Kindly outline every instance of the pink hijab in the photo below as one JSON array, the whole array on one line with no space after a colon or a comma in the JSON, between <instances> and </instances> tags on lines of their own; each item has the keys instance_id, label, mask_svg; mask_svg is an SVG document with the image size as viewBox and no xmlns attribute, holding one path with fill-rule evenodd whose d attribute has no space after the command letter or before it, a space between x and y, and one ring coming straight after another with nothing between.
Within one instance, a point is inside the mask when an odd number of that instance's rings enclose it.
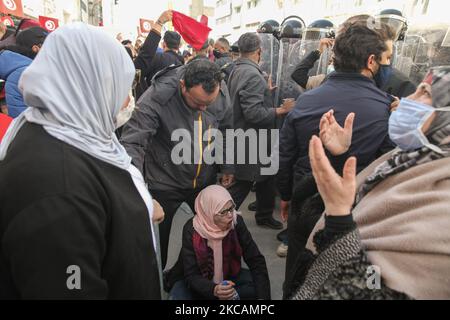
<instances>
[{"instance_id":1,"label":"pink hijab","mask_svg":"<svg viewBox=\"0 0 450 320\"><path fill-rule=\"evenodd\" d=\"M193 220L193 226L195 230L200 236L208 241L208 246L213 250L214 258L214 282L219 285L223 280L223 262L222 241L236 225L237 221L237 212L233 212L233 224L229 230L223 231L214 223L214 216L224 209L225 205L230 201L234 203L230 194L226 189L218 185L214 185L207 188L202 191L197 198L195 204L196 215Z\"/></svg>"}]
</instances>

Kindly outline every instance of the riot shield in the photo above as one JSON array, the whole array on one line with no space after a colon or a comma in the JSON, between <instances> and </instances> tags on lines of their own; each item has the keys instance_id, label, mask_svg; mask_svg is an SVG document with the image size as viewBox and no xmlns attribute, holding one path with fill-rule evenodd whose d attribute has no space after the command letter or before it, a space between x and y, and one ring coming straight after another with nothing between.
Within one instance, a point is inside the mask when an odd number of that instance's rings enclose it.
<instances>
[{"instance_id":1,"label":"riot shield","mask_svg":"<svg viewBox=\"0 0 450 320\"><path fill-rule=\"evenodd\" d=\"M312 51L319 49L320 44L320 40L326 38L335 38L335 33L334 29L328 28L306 28L303 34L304 47L305 56ZM329 48L323 52L319 60L314 67L310 72L310 76L318 75L327 74L327 69L331 62L332 56L332 48Z\"/></svg>"},{"instance_id":2,"label":"riot shield","mask_svg":"<svg viewBox=\"0 0 450 320\"><path fill-rule=\"evenodd\" d=\"M304 56L302 52L301 39L290 38L280 39L280 44L278 68L276 85L277 87L275 97L275 102L277 106L281 105L285 99L297 99L304 89L292 80L292 74Z\"/></svg>"},{"instance_id":3,"label":"riot shield","mask_svg":"<svg viewBox=\"0 0 450 320\"><path fill-rule=\"evenodd\" d=\"M279 54L279 50L280 46L279 41L271 34L258 33L261 40L261 46L262 52L260 64L261 69L267 76L272 75L272 80L274 84L277 82L277 77Z\"/></svg>"},{"instance_id":4,"label":"riot shield","mask_svg":"<svg viewBox=\"0 0 450 320\"><path fill-rule=\"evenodd\" d=\"M382 23L386 24L391 27L395 35L395 40L398 41L398 40L402 41L405 35L406 31L408 27L408 23L407 19L401 16L392 14L387 14L385 15L380 15L376 16L376 20Z\"/></svg>"},{"instance_id":5,"label":"riot shield","mask_svg":"<svg viewBox=\"0 0 450 320\"><path fill-rule=\"evenodd\" d=\"M396 67L407 76L409 77L411 81L417 85L423 80L429 68L445 65L450 65L450 24L446 23L442 24L415 26L411 27L406 36L401 49L401 53L396 63Z\"/></svg>"}]
</instances>

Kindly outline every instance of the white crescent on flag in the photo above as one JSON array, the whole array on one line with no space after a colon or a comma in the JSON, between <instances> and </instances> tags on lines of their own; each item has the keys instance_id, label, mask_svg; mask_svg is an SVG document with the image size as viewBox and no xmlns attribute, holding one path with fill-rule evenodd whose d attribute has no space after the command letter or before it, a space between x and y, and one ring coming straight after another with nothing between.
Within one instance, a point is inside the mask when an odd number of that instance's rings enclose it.
<instances>
[{"instance_id":1,"label":"white crescent on flag","mask_svg":"<svg viewBox=\"0 0 450 320\"><path fill-rule=\"evenodd\" d=\"M14 0L2 0L4 5L5 5L6 8L12 11L18 10L17 9L17 5Z\"/></svg>"},{"instance_id":2,"label":"white crescent on flag","mask_svg":"<svg viewBox=\"0 0 450 320\"><path fill-rule=\"evenodd\" d=\"M46 29L50 31L54 31L56 28L56 26L54 22L50 20L46 21L45 25Z\"/></svg>"},{"instance_id":3,"label":"white crescent on flag","mask_svg":"<svg viewBox=\"0 0 450 320\"><path fill-rule=\"evenodd\" d=\"M151 26L149 22L145 21L147 22L144 22L143 27L144 25L144 30L148 32L151 30Z\"/></svg>"},{"instance_id":4,"label":"white crescent on flag","mask_svg":"<svg viewBox=\"0 0 450 320\"><path fill-rule=\"evenodd\" d=\"M4 25L12 27L14 26L14 22L13 21L10 17L6 16L6 17L1 18L1 21Z\"/></svg>"},{"instance_id":5,"label":"white crescent on flag","mask_svg":"<svg viewBox=\"0 0 450 320\"><path fill-rule=\"evenodd\" d=\"M18 17L22 17L23 15L23 11L22 0L0 0L0 12L4 14L17 16Z\"/></svg>"},{"instance_id":6,"label":"white crescent on flag","mask_svg":"<svg viewBox=\"0 0 450 320\"><path fill-rule=\"evenodd\" d=\"M140 19L140 29L141 33L149 33L152 29L152 25L153 21L145 19Z\"/></svg>"},{"instance_id":7,"label":"white crescent on flag","mask_svg":"<svg viewBox=\"0 0 450 320\"><path fill-rule=\"evenodd\" d=\"M56 30L59 26L59 20L54 18L42 16L39 16L39 21L41 25L41 27L46 29L48 32L52 32Z\"/></svg>"}]
</instances>

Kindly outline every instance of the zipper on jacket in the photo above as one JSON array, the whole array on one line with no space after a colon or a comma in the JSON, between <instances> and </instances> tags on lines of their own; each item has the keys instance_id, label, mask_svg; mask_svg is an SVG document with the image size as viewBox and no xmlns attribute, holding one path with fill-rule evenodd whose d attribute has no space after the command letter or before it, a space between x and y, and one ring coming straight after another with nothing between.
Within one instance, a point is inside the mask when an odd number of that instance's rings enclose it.
<instances>
[{"instance_id":1,"label":"zipper on jacket","mask_svg":"<svg viewBox=\"0 0 450 320\"><path fill-rule=\"evenodd\" d=\"M212 150L211 149L212 131L212 125L209 125L208 134L208 151Z\"/></svg>"},{"instance_id":2,"label":"zipper on jacket","mask_svg":"<svg viewBox=\"0 0 450 320\"><path fill-rule=\"evenodd\" d=\"M200 111L199 120L198 118L199 126L199 139L198 144L199 142L200 157L196 175L193 182L193 188L196 189L197 187L197 181L200 175L201 171L202 164L203 160L203 127L202 114Z\"/></svg>"}]
</instances>

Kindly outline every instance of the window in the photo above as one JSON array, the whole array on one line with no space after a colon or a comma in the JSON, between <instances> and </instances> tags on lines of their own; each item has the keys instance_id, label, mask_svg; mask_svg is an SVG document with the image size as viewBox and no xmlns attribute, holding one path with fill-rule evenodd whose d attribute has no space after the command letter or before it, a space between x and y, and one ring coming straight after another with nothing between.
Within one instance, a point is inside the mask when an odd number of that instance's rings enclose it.
<instances>
[{"instance_id":1,"label":"window","mask_svg":"<svg viewBox=\"0 0 450 320\"><path fill-rule=\"evenodd\" d=\"M260 22L255 22L257 23L246 24L246 27L249 28L257 28L260 24Z\"/></svg>"},{"instance_id":2,"label":"window","mask_svg":"<svg viewBox=\"0 0 450 320\"><path fill-rule=\"evenodd\" d=\"M247 8L249 9L254 8L260 5L261 1L259 0L251 0L247 2Z\"/></svg>"},{"instance_id":3,"label":"window","mask_svg":"<svg viewBox=\"0 0 450 320\"><path fill-rule=\"evenodd\" d=\"M240 14L241 10L241 6L237 7L234 8L236 14Z\"/></svg>"}]
</instances>

